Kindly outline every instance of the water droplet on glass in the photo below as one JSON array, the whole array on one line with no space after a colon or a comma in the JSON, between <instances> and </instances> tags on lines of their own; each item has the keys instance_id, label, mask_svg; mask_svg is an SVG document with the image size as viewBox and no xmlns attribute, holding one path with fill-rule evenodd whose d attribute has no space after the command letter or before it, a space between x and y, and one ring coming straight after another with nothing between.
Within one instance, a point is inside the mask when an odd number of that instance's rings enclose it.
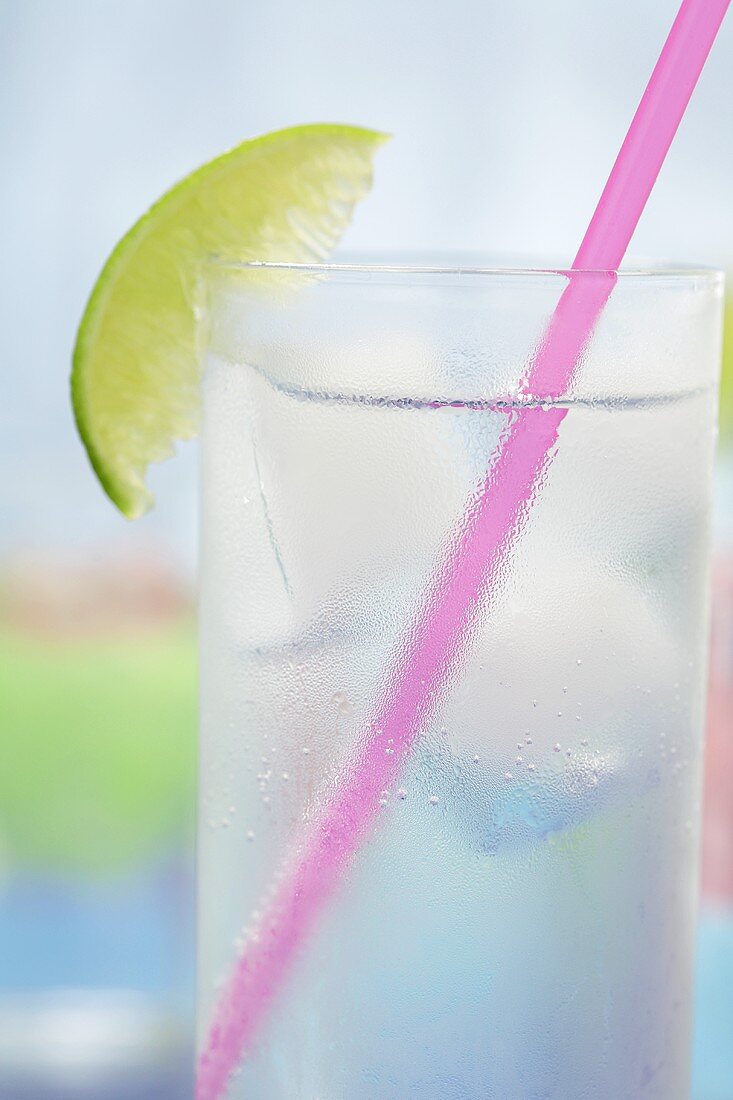
<instances>
[{"instance_id":1,"label":"water droplet on glass","mask_svg":"<svg viewBox=\"0 0 733 1100\"><path fill-rule=\"evenodd\" d=\"M504 773L504 777L506 781L511 781L513 777L511 772L506 772Z\"/></svg>"},{"instance_id":2,"label":"water droplet on glass","mask_svg":"<svg viewBox=\"0 0 733 1100\"><path fill-rule=\"evenodd\" d=\"M431 795L428 800L430 805L434 806L439 804L439 797L436 795Z\"/></svg>"},{"instance_id":3,"label":"water droplet on glass","mask_svg":"<svg viewBox=\"0 0 733 1100\"><path fill-rule=\"evenodd\" d=\"M332 696L332 703L336 706L340 713L345 714L349 712L351 708L351 705L345 692L341 691L337 691Z\"/></svg>"},{"instance_id":4,"label":"water droplet on glass","mask_svg":"<svg viewBox=\"0 0 733 1100\"><path fill-rule=\"evenodd\" d=\"M473 757L473 763L477 764L478 762L479 764L479 755L477 754L476 753Z\"/></svg>"},{"instance_id":5,"label":"water droplet on glass","mask_svg":"<svg viewBox=\"0 0 733 1100\"><path fill-rule=\"evenodd\" d=\"M246 839L249 843L255 839L255 834L253 830L249 829L246 833Z\"/></svg>"},{"instance_id":6,"label":"water droplet on glass","mask_svg":"<svg viewBox=\"0 0 733 1100\"><path fill-rule=\"evenodd\" d=\"M282 775L282 780L286 782L289 780L289 773L287 772L283 772Z\"/></svg>"},{"instance_id":7,"label":"water droplet on glass","mask_svg":"<svg viewBox=\"0 0 733 1100\"><path fill-rule=\"evenodd\" d=\"M518 764L522 764L523 762L523 758L521 755L517 755L516 759L516 763Z\"/></svg>"},{"instance_id":8,"label":"water droplet on glass","mask_svg":"<svg viewBox=\"0 0 733 1100\"><path fill-rule=\"evenodd\" d=\"M407 797L407 790L403 787L397 788L397 797L403 800Z\"/></svg>"},{"instance_id":9,"label":"water droplet on glass","mask_svg":"<svg viewBox=\"0 0 733 1100\"><path fill-rule=\"evenodd\" d=\"M560 743L556 743L553 747L553 751L557 753L561 751L561 747Z\"/></svg>"}]
</instances>

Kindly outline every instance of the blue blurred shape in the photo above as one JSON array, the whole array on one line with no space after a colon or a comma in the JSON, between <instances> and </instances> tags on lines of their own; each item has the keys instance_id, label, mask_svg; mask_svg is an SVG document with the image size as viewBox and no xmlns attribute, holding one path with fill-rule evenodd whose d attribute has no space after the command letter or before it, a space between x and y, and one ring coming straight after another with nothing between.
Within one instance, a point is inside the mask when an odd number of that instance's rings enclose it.
<instances>
[{"instance_id":1,"label":"blue blurred shape","mask_svg":"<svg viewBox=\"0 0 733 1100\"><path fill-rule=\"evenodd\" d=\"M693 1100L731 1100L733 1096L733 1034L730 1029L733 1018L733 908L702 910L698 927L694 1047L693 1062Z\"/></svg>"}]
</instances>

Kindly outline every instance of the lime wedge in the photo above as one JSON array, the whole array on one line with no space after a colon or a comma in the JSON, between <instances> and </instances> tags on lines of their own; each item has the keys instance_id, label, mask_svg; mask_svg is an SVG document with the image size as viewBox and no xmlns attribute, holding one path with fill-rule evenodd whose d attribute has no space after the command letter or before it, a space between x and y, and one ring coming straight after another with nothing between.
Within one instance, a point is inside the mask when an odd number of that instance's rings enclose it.
<instances>
[{"instance_id":1,"label":"lime wedge","mask_svg":"<svg viewBox=\"0 0 733 1100\"><path fill-rule=\"evenodd\" d=\"M195 305L197 273L201 260L214 252L238 258L313 263L326 257L348 225L355 203L369 191L373 155L387 136L352 126L317 124L283 130L246 142L199 168L167 192L132 228L110 254L89 299L76 337L71 385L77 428L105 492L128 518L137 517L150 507L153 498L144 481L147 466L172 456L176 441L193 438L198 428L200 367L197 354Z\"/></svg>"}]
</instances>

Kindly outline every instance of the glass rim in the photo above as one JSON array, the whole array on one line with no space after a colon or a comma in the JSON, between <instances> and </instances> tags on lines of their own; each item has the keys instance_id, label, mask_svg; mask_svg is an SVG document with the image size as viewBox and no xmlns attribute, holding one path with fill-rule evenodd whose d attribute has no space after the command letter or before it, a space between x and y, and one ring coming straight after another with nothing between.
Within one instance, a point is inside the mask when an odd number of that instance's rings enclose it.
<instances>
[{"instance_id":1,"label":"glass rim","mask_svg":"<svg viewBox=\"0 0 733 1100\"><path fill-rule=\"evenodd\" d=\"M251 259L241 259L219 254L212 254L207 257L206 265L216 271L247 272L288 272L325 277L371 278L382 276L389 278L427 277L438 281L443 277L489 280L497 278L535 278L583 276L613 276L625 282L638 280L696 282L701 281L712 285L722 282L725 276L724 270L711 265L669 261L630 261L628 265L617 269L573 268L549 264L513 263L477 263L450 262L450 254L442 254L443 262L418 262L412 256L410 263L379 259L377 253L357 255L352 259L335 259L331 261L287 261Z\"/></svg>"}]
</instances>

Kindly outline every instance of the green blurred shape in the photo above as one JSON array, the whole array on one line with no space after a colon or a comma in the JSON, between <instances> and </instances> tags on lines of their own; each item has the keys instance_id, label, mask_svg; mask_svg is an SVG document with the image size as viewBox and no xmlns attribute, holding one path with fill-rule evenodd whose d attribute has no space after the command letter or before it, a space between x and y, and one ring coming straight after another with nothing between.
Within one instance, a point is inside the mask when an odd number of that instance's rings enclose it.
<instances>
[{"instance_id":1,"label":"green blurred shape","mask_svg":"<svg viewBox=\"0 0 733 1100\"><path fill-rule=\"evenodd\" d=\"M196 763L196 648L193 622L187 622L117 638L45 639L3 629L0 633L0 740L3 749L0 770L0 860L67 870L116 870L164 849L192 828Z\"/></svg>"},{"instance_id":2,"label":"green blurred shape","mask_svg":"<svg viewBox=\"0 0 733 1100\"><path fill-rule=\"evenodd\" d=\"M722 372L720 400L720 438L722 444L733 444L733 297L728 297L725 306Z\"/></svg>"}]
</instances>

